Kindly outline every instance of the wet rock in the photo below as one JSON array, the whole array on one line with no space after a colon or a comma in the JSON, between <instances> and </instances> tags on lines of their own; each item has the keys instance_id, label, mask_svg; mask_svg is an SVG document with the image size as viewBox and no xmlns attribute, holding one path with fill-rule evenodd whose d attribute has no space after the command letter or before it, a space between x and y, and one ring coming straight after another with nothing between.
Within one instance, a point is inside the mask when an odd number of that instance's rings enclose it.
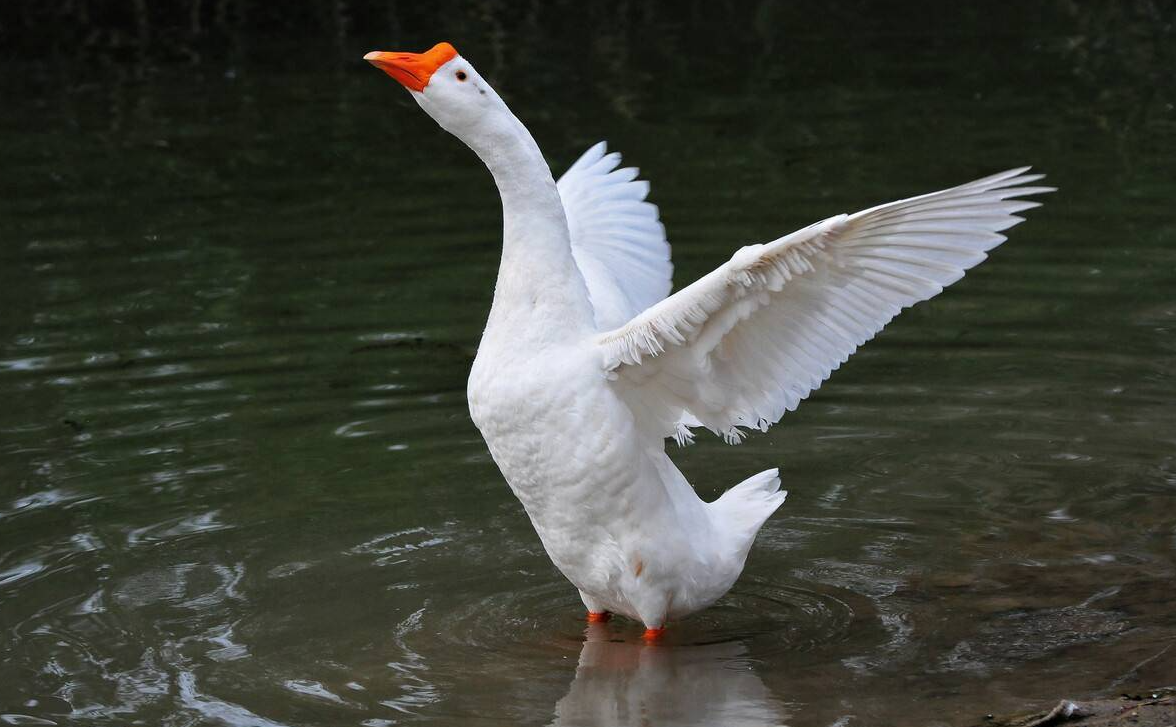
<instances>
[{"instance_id":1,"label":"wet rock","mask_svg":"<svg viewBox=\"0 0 1176 727\"><path fill-rule=\"evenodd\" d=\"M1010 611L981 626L971 638L959 642L943 659L945 668L983 672L999 666L1038 659L1043 655L1081 644L1105 641L1121 634L1129 629L1129 621L1120 613L1093 608L1084 603L1057 609L1045 609L1037 611Z\"/></svg>"},{"instance_id":2,"label":"wet rock","mask_svg":"<svg viewBox=\"0 0 1176 727\"><path fill-rule=\"evenodd\" d=\"M1176 723L1176 688L1170 687L1148 691L1141 694L1126 694L1117 699L1099 699L1082 701L1062 700L1051 709L1035 713L1000 717L987 716L978 722L974 723L974 727L1053 727L1059 725L1066 727L1116 727L1122 725L1130 725L1134 727L1169 727Z\"/></svg>"}]
</instances>

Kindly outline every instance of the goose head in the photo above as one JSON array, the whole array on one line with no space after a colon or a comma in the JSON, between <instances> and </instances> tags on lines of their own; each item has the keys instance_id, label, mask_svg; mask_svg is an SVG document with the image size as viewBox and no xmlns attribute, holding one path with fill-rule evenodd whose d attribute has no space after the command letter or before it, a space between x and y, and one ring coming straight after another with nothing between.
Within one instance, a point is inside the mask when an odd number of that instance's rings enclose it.
<instances>
[{"instance_id":1,"label":"goose head","mask_svg":"<svg viewBox=\"0 0 1176 727\"><path fill-rule=\"evenodd\" d=\"M375 51L364 55L365 59L403 85L422 108L443 128L472 146L477 137L492 131L496 123L504 116L511 117L504 103L468 61L461 56L451 44L442 41L424 53L389 52Z\"/></svg>"}]
</instances>

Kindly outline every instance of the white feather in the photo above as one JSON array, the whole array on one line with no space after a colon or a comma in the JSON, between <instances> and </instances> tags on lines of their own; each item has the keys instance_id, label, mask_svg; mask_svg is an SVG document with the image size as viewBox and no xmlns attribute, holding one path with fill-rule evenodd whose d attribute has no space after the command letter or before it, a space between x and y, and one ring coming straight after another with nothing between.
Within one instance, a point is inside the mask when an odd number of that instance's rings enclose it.
<instances>
[{"instance_id":1,"label":"white feather","mask_svg":"<svg viewBox=\"0 0 1176 727\"><path fill-rule=\"evenodd\" d=\"M649 183L636 180L638 169L618 167L622 158L618 152L607 153L606 143L602 141L589 148L560 178L557 185L567 219L574 259L586 283L597 329L602 331L618 326L665 297L671 289L672 264L664 227L659 220L657 207L645 200L649 190Z\"/></svg>"},{"instance_id":2,"label":"white feather","mask_svg":"<svg viewBox=\"0 0 1176 727\"><path fill-rule=\"evenodd\" d=\"M1039 205L1018 198L1054 190L1027 185L1041 178L1022 167L942 191L874 207L852 215L837 215L773 242L741 248L725 265L598 338L604 369L615 373L614 386L648 420L652 419L665 435L683 442L683 422L701 425L735 443L743 436L740 427L764 430L792 410L860 346L883 328L900 310L931 297L960 278L1006 238L1000 232L1023 220L1014 213Z\"/></svg>"}]
</instances>

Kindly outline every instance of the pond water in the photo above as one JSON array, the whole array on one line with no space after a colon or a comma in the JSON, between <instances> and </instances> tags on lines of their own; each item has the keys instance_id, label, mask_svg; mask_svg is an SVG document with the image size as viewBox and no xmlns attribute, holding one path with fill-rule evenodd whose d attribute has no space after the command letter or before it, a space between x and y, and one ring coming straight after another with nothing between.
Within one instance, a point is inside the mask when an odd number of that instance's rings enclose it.
<instances>
[{"instance_id":1,"label":"pond water","mask_svg":"<svg viewBox=\"0 0 1176 727\"><path fill-rule=\"evenodd\" d=\"M0 78L0 432L0 722L9 724L286 725L496 724L803 725L973 724L987 714L1176 682L1176 179L1176 121L1172 26L1126 10L996 18L906 15L875 24L843 13L805 17L768 2L732 18L707 6L670 19L629 10L625 24L553 9L479 15L495 31L359 28L326 47L258 43L198 62L89 55L6 60ZM939 298L905 313L780 425L733 448L707 435L672 455L707 500L750 474L777 465L791 498L761 531L743 577L717 606L672 626L663 644L643 645L639 625L620 619L587 629L576 592L551 565L467 416L464 384L494 287L501 224L494 186L475 156L423 115L397 85L359 59L372 48L417 50L450 38L531 127L557 173L602 137L644 171L674 247L676 288L713 269L741 245L768 240L824 217L1031 163L1060 188L983 265Z\"/></svg>"}]
</instances>

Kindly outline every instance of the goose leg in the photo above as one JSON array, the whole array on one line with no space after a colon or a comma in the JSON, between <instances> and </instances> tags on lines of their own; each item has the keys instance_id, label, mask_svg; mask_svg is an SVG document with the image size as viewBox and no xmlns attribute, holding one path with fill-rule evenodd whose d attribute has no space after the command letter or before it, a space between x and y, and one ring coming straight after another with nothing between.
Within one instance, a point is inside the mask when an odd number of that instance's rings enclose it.
<instances>
[{"instance_id":1,"label":"goose leg","mask_svg":"<svg viewBox=\"0 0 1176 727\"><path fill-rule=\"evenodd\" d=\"M634 603L641 621L647 626L642 638L647 642L657 641L664 634L667 617L671 600L669 594L657 594L647 592L640 601Z\"/></svg>"},{"instance_id":2,"label":"goose leg","mask_svg":"<svg viewBox=\"0 0 1176 727\"><path fill-rule=\"evenodd\" d=\"M606 622L610 619L612 614L598 601L582 591L579 591L581 598L587 609L587 621L590 623L601 623Z\"/></svg>"},{"instance_id":3,"label":"goose leg","mask_svg":"<svg viewBox=\"0 0 1176 727\"><path fill-rule=\"evenodd\" d=\"M660 640L666 631L665 626L654 628L649 628L647 627L643 634L642 638L645 642L650 643Z\"/></svg>"}]
</instances>

